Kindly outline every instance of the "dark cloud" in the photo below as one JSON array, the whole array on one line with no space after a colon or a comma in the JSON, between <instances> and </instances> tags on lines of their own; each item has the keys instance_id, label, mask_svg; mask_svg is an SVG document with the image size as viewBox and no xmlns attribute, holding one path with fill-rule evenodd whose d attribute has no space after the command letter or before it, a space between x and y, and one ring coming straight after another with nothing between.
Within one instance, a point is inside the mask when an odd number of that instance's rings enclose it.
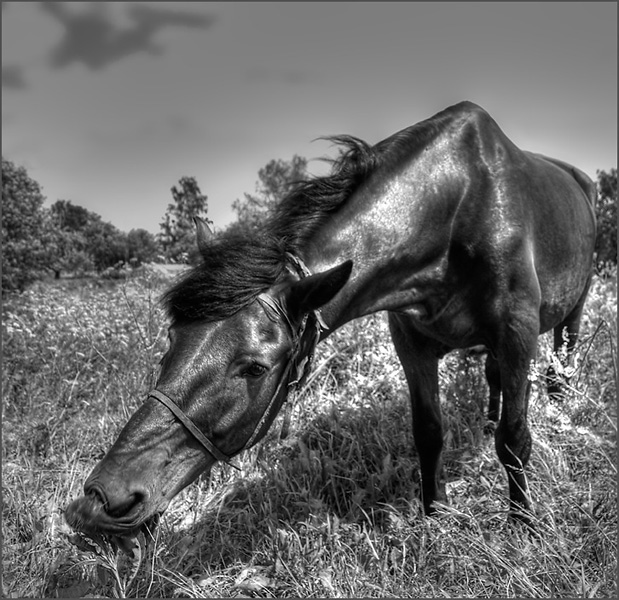
<instances>
[{"instance_id":1,"label":"dark cloud","mask_svg":"<svg viewBox=\"0 0 619 600\"><path fill-rule=\"evenodd\" d=\"M23 74L22 68L15 65L2 67L2 88L21 90L27 87Z\"/></svg>"},{"instance_id":2,"label":"dark cloud","mask_svg":"<svg viewBox=\"0 0 619 600\"><path fill-rule=\"evenodd\" d=\"M111 21L106 12L106 5L96 2L87 13L75 14L67 9L64 2L40 2L40 8L61 23L65 28L64 37L52 50L51 61L52 67L61 68L75 62L81 62L93 70L101 69L112 63L139 52L154 54L162 53L163 49L151 40L159 30L168 26L176 26L205 29L213 25L214 17L193 13L189 13L137 5L128 5L127 12L134 24L131 28L120 28Z\"/></svg>"}]
</instances>

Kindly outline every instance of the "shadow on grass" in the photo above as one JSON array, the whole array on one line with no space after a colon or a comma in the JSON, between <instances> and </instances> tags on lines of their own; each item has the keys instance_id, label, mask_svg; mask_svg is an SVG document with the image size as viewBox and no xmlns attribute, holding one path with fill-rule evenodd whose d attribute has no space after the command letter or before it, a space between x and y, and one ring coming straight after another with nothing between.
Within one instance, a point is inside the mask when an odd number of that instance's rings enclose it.
<instances>
[{"instance_id":1,"label":"shadow on grass","mask_svg":"<svg viewBox=\"0 0 619 600\"><path fill-rule=\"evenodd\" d=\"M410 525L423 519L419 493L418 457L412 439L410 410L407 394L401 393L392 400L352 407L343 399L341 408L333 404L304 423L302 418L288 438L281 441L273 431L249 458L251 466L236 479L223 484L217 482L217 471L197 485L210 488L205 495L211 499L194 524L164 533L170 561L178 559L177 541L192 538L190 557L182 567L184 576L191 577L207 565L212 569L225 569L241 562L254 563L278 555L290 557L289 546L292 540L300 554L312 551L312 534L318 533L327 539L343 528L359 533L368 529L383 534L393 533L398 520L404 519ZM477 417L471 427L479 430L470 439L471 444L482 439L483 419ZM458 476L456 463L446 466L451 477Z\"/></svg>"},{"instance_id":2,"label":"shadow on grass","mask_svg":"<svg viewBox=\"0 0 619 600\"><path fill-rule=\"evenodd\" d=\"M255 467L248 470L251 475L238 478L226 486L226 490L216 500L212 509L205 512L197 523L183 533L200 537L204 544L202 559L211 564L217 563L225 567L230 560L249 559L262 543L264 537L271 538L276 530L283 528L301 529L309 523L315 523L328 517L351 523L370 523L379 528L384 521L388 506L404 508L418 496L417 456L413 446L406 403L393 403L379 411L368 407L340 410L334 407L320 414L285 440L279 441L273 433L249 458Z\"/></svg>"}]
</instances>

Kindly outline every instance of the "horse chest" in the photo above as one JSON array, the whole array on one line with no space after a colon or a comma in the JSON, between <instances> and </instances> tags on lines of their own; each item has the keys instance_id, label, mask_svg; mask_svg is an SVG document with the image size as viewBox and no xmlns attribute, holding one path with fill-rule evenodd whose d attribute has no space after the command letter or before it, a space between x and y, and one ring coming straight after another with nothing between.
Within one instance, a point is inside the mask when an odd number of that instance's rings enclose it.
<instances>
[{"instance_id":1,"label":"horse chest","mask_svg":"<svg viewBox=\"0 0 619 600\"><path fill-rule=\"evenodd\" d=\"M477 344L484 343L483 333L473 312L460 298L452 297L444 303L438 303L428 302L415 304L403 310L398 311L412 318L414 326L421 334L438 342L449 349L470 347Z\"/></svg>"}]
</instances>

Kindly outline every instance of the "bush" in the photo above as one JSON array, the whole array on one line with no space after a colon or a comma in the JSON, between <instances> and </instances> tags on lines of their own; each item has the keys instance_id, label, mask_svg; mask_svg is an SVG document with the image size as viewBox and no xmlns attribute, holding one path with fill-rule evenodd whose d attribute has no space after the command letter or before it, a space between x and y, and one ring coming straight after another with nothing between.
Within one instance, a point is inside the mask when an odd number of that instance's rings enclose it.
<instances>
[{"instance_id":1,"label":"bush","mask_svg":"<svg viewBox=\"0 0 619 600\"><path fill-rule=\"evenodd\" d=\"M617 170L611 168L609 172L597 171L598 201L596 205L597 231L596 246L596 264L599 271L603 272L617 265Z\"/></svg>"}]
</instances>

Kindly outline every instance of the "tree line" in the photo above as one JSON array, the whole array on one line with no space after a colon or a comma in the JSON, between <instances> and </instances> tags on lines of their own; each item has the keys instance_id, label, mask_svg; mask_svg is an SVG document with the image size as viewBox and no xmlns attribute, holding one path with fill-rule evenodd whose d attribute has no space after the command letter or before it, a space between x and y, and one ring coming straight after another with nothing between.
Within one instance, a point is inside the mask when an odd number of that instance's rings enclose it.
<instances>
[{"instance_id":1,"label":"tree line","mask_svg":"<svg viewBox=\"0 0 619 600\"><path fill-rule=\"evenodd\" d=\"M198 258L195 243L194 215L209 221L207 196L202 193L195 177L183 177L171 189L172 199L160 223L160 233L155 235L144 229L134 229L125 233L102 219L99 215L67 200L57 200L48 208L44 207L45 198L38 183L30 177L24 167L17 166L2 157L2 292L25 289L27 285L48 274L58 278L65 274L94 272L100 274L112 271L120 266L137 267L145 263L156 262L194 263ZM226 230L248 235L257 231L295 183L307 178L307 159L295 155L290 161L272 160L259 171L255 194L246 194L231 204L237 218ZM596 207L598 230L596 245L596 267L601 271L617 266L617 169L607 171L597 171L598 200Z\"/></svg>"},{"instance_id":2,"label":"tree line","mask_svg":"<svg viewBox=\"0 0 619 600\"><path fill-rule=\"evenodd\" d=\"M2 291L23 290L29 284L48 275L58 278L65 274L106 273L123 266L135 267L152 262L189 262L195 238L192 216L207 217L207 197L201 193L195 178L185 176L171 189L172 199L160 223L161 233L155 235L144 229L136 229L126 232L103 220L100 215L68 200L57 200L48 208L44 206L45 198L38 183L28 175L27 170L2 157Z\"/></svg>"}]
</instances>

